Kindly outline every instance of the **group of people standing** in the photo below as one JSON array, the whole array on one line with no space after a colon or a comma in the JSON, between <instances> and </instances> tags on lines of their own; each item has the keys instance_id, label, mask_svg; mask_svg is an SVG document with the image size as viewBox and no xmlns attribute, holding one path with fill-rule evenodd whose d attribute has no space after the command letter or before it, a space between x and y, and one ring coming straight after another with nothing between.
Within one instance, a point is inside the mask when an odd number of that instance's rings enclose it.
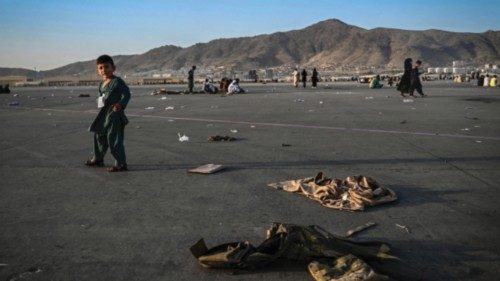
<instances>
[{"instance_id":1,"label":"group of people standing","mask_svg":"<svg viewBox=\"0 0 500 281\"><path fill-rule=\"evenodd\" d=\"M293 82L295 87L298 87L300 80L302 83L304 88L306 88L308 72L304 68L300 73L296 67L292 73L293 77ZM317 68L313 68L311 79L312 84L312 88L316 88L319 80L319 75L316 69Z\"/></svg>"},{"instance_id":2,"label":"group of people standing","mask_svg":"<svg viewBox=\"0 0 500 281\"><path fill-rule=\"evenodd\" d=\"M9 93L11 92L9 86L9 84L6 84L5 87L2 85L0 85L0 93Z\"/></svg>"},{"instance_id":3,"label":"group of people standing","mask_svg":"<svg viewBox=\"0 0 500 281\"><path fill-rule=\"evenodd\" d=\"M423 93L422 86L420 79L420 74L419 69L422 63L419 59L414 64L412 58L407 58L404 62L404 72L398 85L396 89L400 92L401 96L406 97L406 93L414 97L414 92L415 90L419 93L421 97L427 96Z\"/></svg>"},{"instance_id":4,"label":"group of people standing","mask_svg":"<svg viewBox=\"0 0 500 281\"><path fill-rule=\"evenodd\" d=\"M497 87L497 83L498 83L497 79L497 75L492 75L491 77L488 73L486 76L484 75L479 76L478 79L477 85L480 87Z\"/></svg>"}]
</instances>

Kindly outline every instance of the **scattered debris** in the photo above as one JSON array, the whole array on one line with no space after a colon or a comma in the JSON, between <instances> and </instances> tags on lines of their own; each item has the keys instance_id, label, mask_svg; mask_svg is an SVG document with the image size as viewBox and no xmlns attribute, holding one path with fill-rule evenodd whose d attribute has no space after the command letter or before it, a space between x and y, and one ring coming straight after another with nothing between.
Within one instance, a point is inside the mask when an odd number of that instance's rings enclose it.
<instances>
[{"instance_id":1,"label":"scattered debris","mask_svg":"<svg viewBox=\"0 0 500 281\"><path fill-rule=\"evenodd\" d=\"M167 100L169 98L165 97L161 97L160 100Z\"/></svg>"},{"instance_id":2,"label":"scattered debris","mask_svg":"<svg viewBox=\"0 0 500 281\"><path fill-rule=\"evenodd\" d=\"M168 122L174 122L176 120L170 119L169 118Z\"/></svg>"},{"instance_id":3,"label":"scattered debris","mask_svg":"<svg viewBox=\"0 0 500 281\"><path fill-rule=\"evenodd\" d=\"M164 109L166 110L174 110L174 107L173 106L169 106Z\"/></svg>"},{"instance_id":4,"label":"scattered debris","mask_svg":"<svg viewBox=\"0 0 500 281\"><path fill-rule=\"evenodd\" d=\"M354 270L356 274L364 271L365 267L359 272L362 259L374 261L397 260L398 258L389 254L391 248L387 244L375 241L365 242L358 242L332 234L320 227L315 225L304 226L291 224L275 223L266 231L266 239L258 246L254 246L248 241L235 242L222 244L208 249L203 238L190 247L190 251L203 267L222 269L244 270L260 269L270 265L277 260L299 261L309 263L309 270L315 279L319 274L323 274L327 272L320 269L316 260L328 262L333 262L339 265L343 263L342 272ZM335 280L333 279L316 279L317 280ZM353 279L341 279L345 280L355 280Z\"/></svg>"},{"instance_id":5,"label":"scattered debris","mask_svg":"<svg viewBox=\"0 0 500 281\"><path fill-rule=\"evenodd\" d=\"M250 128L255 128L255 125L251 125Z\"/></svg>"},{"instance_id":6,"label":"scattered debris","mask_svg":"<svg viewBox=\"0 0 500 281\"><path fill-rule=\"evenodd\" d=\"M373 222L369 222L356 228L348 231L347 232L345 236L345 237L349 237L355 234L367 229L376 225L377 224Z\"/></svg>"},{"instance_id":7,"label":"scattered debris","mask_svg":"<svg viewBox=\"0 0 500 281\"><path fill-rule=\"evenodd\" d=\"M294 102L303 102L306 100L302 99L295 99Z\"/></svg>"},{"instance_id":8,"label":"scattered debris","mask_svg":"<svg viewBox=\"0 0 500 281\"><path fill-rule=\"evenodd\" d=\"M18 94L13 94L13 97L18 97L20 95Z\"/></svg>"},{"instance_id":9,"label":"scattered debris","mask_svg":"<svg viewBox=\"0 0 500 281\"><path fill-rule=\"evenodd\" d=\"M31 267L24 272L10 277L10 278L6 279L9 281L19 281L24 280L31 279L33 274L34 275L43 272L43 271L41 268L37 267Z\"/></svg>"},{"instance_id":10,"label":"scattered debris","mask_svg":"<svg viewBox=\"0 0 500 281\"><path fill-rule=\"evenodd\" d=\"M146 107L145 110L151 110L155 109L155 107L149 106L150 107Z\"/></svg>"},{"instance_id":11,"label":"scattered debris","mask_svg":"<svg viewBox=\"0 0 500 281\"><path fill-rule=\"evenodd\" d=\"M483 141L479 140L474 141L477 143L483 143L481 142Z\"/></svg>"},{"instance_id":12,"label":"scattered debris","mask_svg":"<svg viewBox=\"0 0 500 281\"><path fill-rule=\"evenodd\" d=\"M189 141L189 137L185 135L182 135L181 137L180 133L178 133L178 137L180 142L184 142Z\"/></svg>"},{"instance_id":13,"label":"scattered debris","mask_svg":"<svg viewBox=\"0 0 500 281\"><path fill-rule=\"evenodd\" d=\"M407 120L404 120L399 123L403 124L406 124L407 122Z\"/></svg>"},{"instance_id":14,"label":"scattered debris","mask_svg":"<svg viewBox=\"0 0 500 281\"><path fill-rule=\"evenodd\" d=\"M374 281L390 280L388 276L376 273L369 264L368 264L354 255L348 254L335 260L331 263L326 264L322 262L314 261L309 264L308 267L309 272L315 281L329 281L352 280L370 280Z\"/></svg>"},{"instance_id":15,"label":"scattered debris","mask_svg":"<svg viewBox=\"0 0 500 281\"><path fill-rule=\"evenodd\" d=\"M234 129L230 130L231 133L238 133L238 130Z\"/></svg>"},{"instance_id":16,"label":"scattered debris","mask_svg":"<svg viewBox=\"0 0 500 281\"><path fill-rule=\"evenodd\" d=\"M462 131L469 131L471 129L467 128L463 128L463 129L460 130Z\"/></svg>"},{"instance_id":17,"label":"scattered debris","mask_svg":"<svg viewBox=\"0 0 500 281\"><path fill-rule=\"evenodd\" d=\"M289 147L293 145L290 144L282 143L282 147Z\"/></svg>"},{"instance_id":18,"label":"scattered debris","mask_svg":"<svg viewBox=\"0 0 500 281\"><path fill-rule=\"evenodd\" d=\"M366 100L372 100L374 98L370 96L369 97L365 97Z\"/></svg>"},{"instance_id":19,"label":"scattered debris","mask_svg":"<svg viewBox=\"0 0 500 281\"><path fill-rule=\"evenodd\" d=\"M323 104L324 102L323 101L319 101L319 104Z\"/></svg>"},{"instance_id":20,"label":"scattered debris","mask_svg":"<svg viewBox=\"0 0 500 281\"><path fill-rule=\"evenodd\" d=\"M474 128L480 128L480 126L479 125L475 125Z\"/></svg>"},{"instance_id":21,"label":"scattered debris","mask_svg":"<svg viewBox=\"0 0 500 281\"><path fill-rule=\"evenodd\" d=\"M402 102L407 103L411 103L415 101L412 99L406 98L402 100L404 101Z\"/></svg>"},{"instance_id":22,"label":"scattered debris","mask_svg":"<svg viewBox=\"0 0 500 281\"><path fill-rule=\"evenodd\" d=\"M363 176L351 176L344 179L344 180L328 178L324 176L323 172L319 172L315 177L313 177L268 184L268 186L279 190L283 190L288 192L300 194L320 203L326 207L340 210L355 211L362 211L369 206L375 206L395 201L397 200L397 195L393 190L382 186L372 178Z\"/></svg>"},{"instance_id":23,"label":"scattered debris","mask_svg":"<svg viewBox=\"0 0 500 281\"><path fill-rule=\"evenodd\" d=\"M10 106L19 106L20 105L19 101L12 101L14 102L10 102L9 105Z\"/></svg>"},{"instance_id":24,"label":"scattered debris","mask_svg":"<svg viewBox=\"0 0 500 281\"><path fill-rule=\"evenodd\" d=\"M215 173L225 168L221 165L213 164L207 164L196 168L188 170L191 173L211 174Z\"/></svg>"},{"instance_id":25,"label":"scattered debris","mask_svg":"<svg viewBox=\"0 0 500 281\"><path fill-rule=\"evenodd\" d=\"M78 97L90 97L90 94L79 94Z\"/></svg>"},{"instance_id":26,"label":"scattered debris","mask_svg":"<svg viewBox=\"0 0 500 281\"><path fill-rule=\"evenodd\" d=\"M411 233L408 227L403 225L397 224L395 224L396 226L404 230L408 233Z\"/></svg>"},{"instance_id":27,"label":"scattered debris","mask_svg":"<svg viewBox=\"0 0 500 281\"><path fill-rule=\"evenodd\" d=\"M237 139L233 137L228 136L224 136L216 135L214 136L210 136L208 139L208 141L216 142L227 141L236 141Z\"/></svg>"}]
</instances>

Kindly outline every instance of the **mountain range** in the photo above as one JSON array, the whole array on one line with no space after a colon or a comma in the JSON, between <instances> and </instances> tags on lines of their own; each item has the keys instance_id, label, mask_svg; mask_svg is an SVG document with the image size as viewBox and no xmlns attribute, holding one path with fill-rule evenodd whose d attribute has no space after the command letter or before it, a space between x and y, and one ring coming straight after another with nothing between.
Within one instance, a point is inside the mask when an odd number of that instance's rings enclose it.
<instances>
[{"instance_id":1,"label":"mountain range","mask_svg":"<svg viewBox=\"0 0 500 281\"><path fill-rule=\"evenodd\" d=\"M132 55L114 56L115 62L119 68L121 74L128 74L152 71L173 70L193 65L214 66L230 66L241 70L288 65L315 66L379 66L383 67L400 66L406 57L423 60L426 66L448 66L454 60L462 60L477 64L500 62L500 31L488 31L481 33L464 33L435 30L416 31L387 28L366 29L351 25L335 19L331 19L319 22L303 29L249 37L218 39L205 43L200 43L184 48L168 45L152 49L142 54ZM81 75L95 72L95 61L85 61L72 63L65 66L42 72L45 77L64 75ZM28 70L7 68L0 68L0 75L10 75Z\"/></svg>"}]
</instances>

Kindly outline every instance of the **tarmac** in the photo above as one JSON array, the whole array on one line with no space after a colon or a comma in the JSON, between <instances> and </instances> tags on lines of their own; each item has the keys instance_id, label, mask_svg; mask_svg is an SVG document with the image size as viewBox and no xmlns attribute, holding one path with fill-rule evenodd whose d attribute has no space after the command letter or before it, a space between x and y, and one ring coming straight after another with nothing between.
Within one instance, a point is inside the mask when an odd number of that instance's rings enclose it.
<instances>
[{"instance_id":1,"label":"tarmac","mask_svg":"<svg viewBox=\"0 0 500 281\"><path fill-rule=\"evenodd\" d=\"M392 251L402 261L384 266L384 272L399 280L496 280L500 274L500 218L498 196L500 182L500 88L486 89L469 83L423 82L427 98L413 98L406 103L393 87L370 91L365 83L320 83L318 89L298 88L285 84L243 85L249 93L225 97L204 94L150 96L152 91L163 86L131 86L132 98L126 111L131 123L125 129L125 144L130 172L109 174L104 168L87 168L82 163L92 157L93 135L87 130L96 114L97 87L13 88L11 94L0 95L0 280L312 280L305 266L277 266L262 270L234 275L227 271L203 269L189 251L189 247L203 236L209 247L228 242L250 240L255 246L264 240L266 229L274 222L318 225L338 235L370 221L378 224L356 236L357 241L376 240L391 243ZM330 209L304 197L269 188L268 183L313 176L320 170L330 177L341 178L352 175L365 175L394 190L400 199L396 202L354 213ZM188 174L187 170L207 163L222 164L227 168L213 175ZM233 142L211 143L206 138L218 134L240 138ZM190 137L188 142L178 141L178 133ZM112 156L108 153L105 164L113 164ZM181 85L166 88L183 90ZM78 94L91 94L79 99ZM16 100L20 105L8 105Z\"/></svg>"}]
</instances>

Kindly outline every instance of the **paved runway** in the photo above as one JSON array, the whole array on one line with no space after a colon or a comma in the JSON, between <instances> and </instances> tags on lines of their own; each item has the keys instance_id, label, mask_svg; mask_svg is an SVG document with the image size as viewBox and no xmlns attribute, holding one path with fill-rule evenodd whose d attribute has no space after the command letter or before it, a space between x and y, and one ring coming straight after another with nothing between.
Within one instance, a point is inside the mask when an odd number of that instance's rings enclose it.
<instances>
[{"instance_id":1,"label":"paved runway","mask_svg":"<svg viewBox=\"0 0 500 281\"><path fill-rule=\"evenodd\" d=\"M408 103L392 88L370 90L365 83L322 83L318 89L297 89L284 84L244 85L250 93L226 97L215 95L180 95L150 96L151 91L160 87L131 87L133 97L126 111L131 123L126 128L125 144L130 172L110 174L103 169L86 168L82 163L91 156L93 140L87 129L96 114L95 87L63 88L13 88L13 94L0 95L0 265L0 281L22 276L28 280L310 280L306 267L276 268L244 275L231 275L227 272L202 269L187 249L202 236L211 247L225 242L248 240L257 245L264 239L266 228L273 222L316 224L338 235L367 222L376 222L377 226L360 234L356 239L389 241L395 254L402 262L384 266L386 273L403 280L495 280L500 274L500 230L498 205L500 180L500 89L477 88L471 84L454 84L450 82L426 82L423 87L429 97L412 99ZM306 198L267 187L267 183L313 176L320 171L337 178L362 174L373 178L396 191L400 199L396 203L372 208L360 213L351 213L328 209ZM186 170L207 163L224 164L228 169L213 175L191 175ZM227 143L209 143L206 138L216 134L238 137L239 141ZM179 142L177 132L190 138L189 142ZM91 94L91 98L79 98L78 94ZM396 224L407 226L410 232L400 229ZM108 153L106 165L114 162ZM19 106L8 106L18 100ZM181 90L180 85L168 87Z\"/></svg>"}]
</instances>

